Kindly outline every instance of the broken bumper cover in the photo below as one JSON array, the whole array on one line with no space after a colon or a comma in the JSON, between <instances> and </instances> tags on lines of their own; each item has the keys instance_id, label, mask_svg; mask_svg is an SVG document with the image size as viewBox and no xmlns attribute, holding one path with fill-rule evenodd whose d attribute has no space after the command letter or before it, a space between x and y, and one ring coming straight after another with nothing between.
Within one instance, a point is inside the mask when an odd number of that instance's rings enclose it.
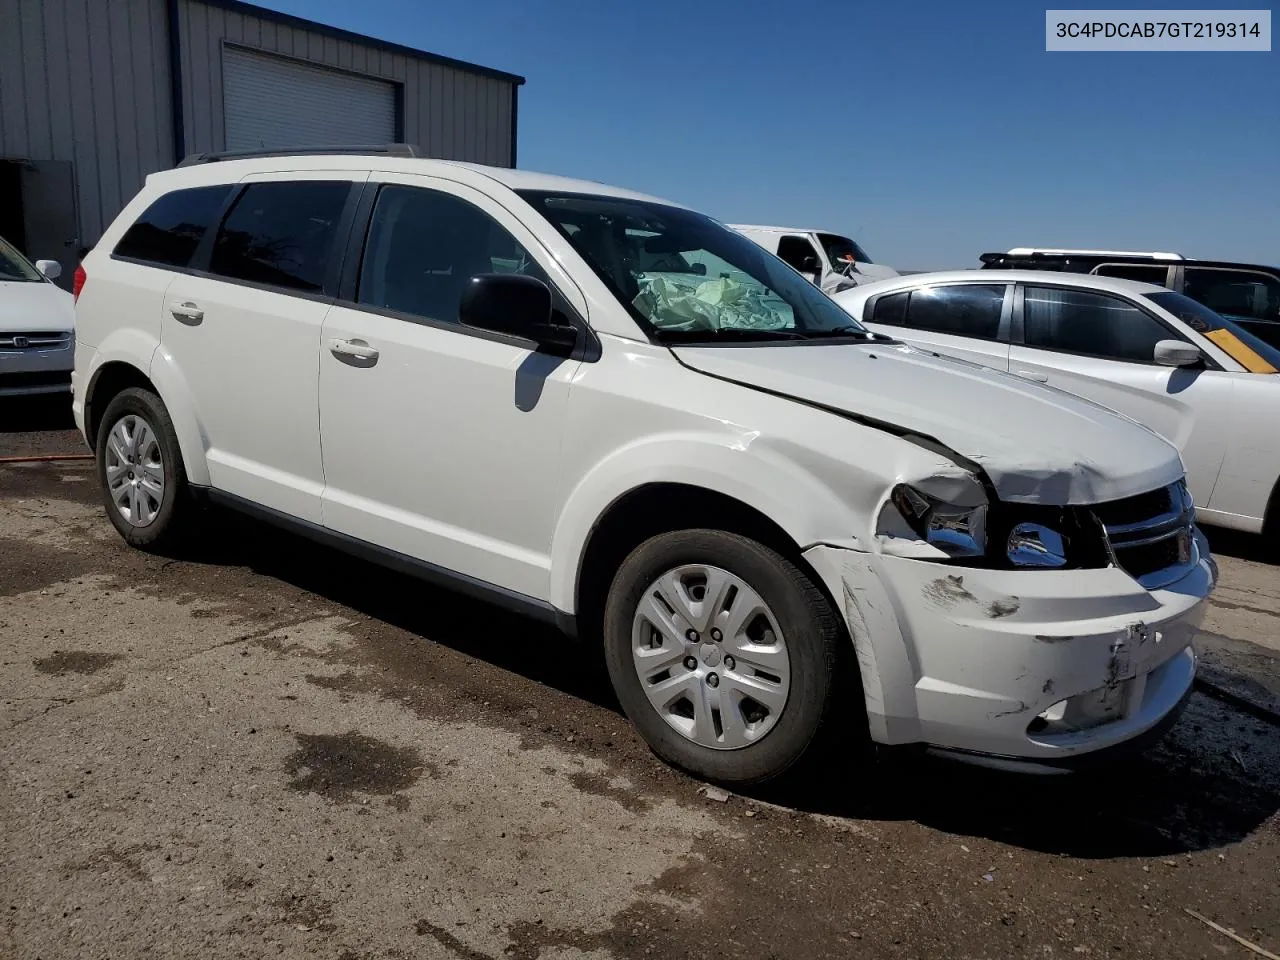
<instances>
[{"instance_id":1,"label":"broken bumper cover","mask_svg":"<svg viewBox=\"0 0 1280 960\"><path fill-rule=\"evenodd\" d=\"M1199 563L1177 582L1150 592L1119 568L1065 571L969 569L821 545L805 553L840 605L857 651L873 739L886 744L922 743L968 755L1042 762L1048 766L1121 745L1157 730L1183 706L1196 672L1193 644L1217 573L1206 546Z\"/></svg>"}]
</instances>

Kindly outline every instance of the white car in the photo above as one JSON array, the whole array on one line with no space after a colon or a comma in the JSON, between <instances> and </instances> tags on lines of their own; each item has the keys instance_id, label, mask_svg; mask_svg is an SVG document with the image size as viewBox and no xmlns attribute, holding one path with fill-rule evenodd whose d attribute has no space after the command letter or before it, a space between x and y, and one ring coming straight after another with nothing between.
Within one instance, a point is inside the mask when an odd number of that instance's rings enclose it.
<instances>
[{"instance_id":1,"label":"white car","mask_svg":"<svg viewBox=\"0 0 1280 960\"><path fill-rule=\"evenodd\" d=\"M0 237L0 397L69 392L74 355L73 346L74 311L72 295L51 282L62 274L57 261L41 260L34 265L8 242Z\"/></svg>"},{"instance_id":2,"label":"white car","mask_svg":"<svg viewBox=\"0 0 1280 960\"><path fill-rule=\"evenodd\" d=\"M1188 697L1197 661L1191 645L1217 574L1186 497L1178 451L1150 431L1080 399L874 338L784 262L712 219L671 203L598 183L365 150L319 155L207 160L152 175L81 265L73 412L96 456L108 516L128 543L150 548L179 533L200 496L556 624L585 643L600 644L624 711L659 756L706 779L743 784L779 775L840 724L887 744L920 743L1001 764L1060 765L1159 735Z\"/></svg>"},{"instance_id":3,"label":"white car","mask_svg":"<svg viewBox=\"0 0 1280 960\"><path fill-rule=\"evenodd\" d=\"M885 265L872 262L862 247L850 238L831 231L816 229L734 224L729 226L755 242L807 276L812 276L823 291L829 294L852 288L861 283L898 276L897 271Z\"/></svg>"},{"instance_id":4,"label":"white car","mask_svg":"<svg viewBox=\"0 0 1280 960\"><path fill-rule=\"evenodd\" d=\"M1280 445L1275 426L1280 409L1280 352L1190 297L1163 287L1125 279L1044 271L1003 270L998 273L972 270L917 275L860 287L835 298L850 314L872 328L915 345L1057 387L1117 410L1160 433L1179 448L1201 522L1257 533L1280 518Z\"/></svg>"}]
</instances>

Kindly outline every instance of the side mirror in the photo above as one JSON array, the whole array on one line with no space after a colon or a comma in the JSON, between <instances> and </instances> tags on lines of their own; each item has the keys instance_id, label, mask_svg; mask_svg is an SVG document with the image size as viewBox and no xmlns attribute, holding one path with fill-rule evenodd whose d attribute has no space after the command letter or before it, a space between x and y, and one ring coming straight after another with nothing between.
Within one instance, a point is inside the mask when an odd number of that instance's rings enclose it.
<instances>
[{"instance_id":1,"label":"side mirror","mask_svg":"<svg viewBox=\"0 0 1280 960\"><path fill-rule=\"evenodd\" d=\"M705 262L698 262L691 265L691 270L694 275L705 276L707 272L707 268Z\"/></svg>"},{"instance_id":2,"label":"side mirror","mask_svg":"<svg viewBox=\"0 0 1280 960\"><path fill-rule=\"evenodd\" d=\"M62 268L59 262L54 260L42 259L35 262L35 267L43 276L52 281L58 279L62 273Z\"/></svg>"},{"instance_id":3,"label":"side mirror","mask_svg":"<svg viewBox=\"0 0 1280 960\"><path fill-rule=\"evenodd\" d=\"M1184 367L1192 365L1200 361L1202 357L1201 349L1194 345L1180 340L1167 339L1157 342L1154 348L1154 360L1156 364L1173 367Z\"/></svg>"},{"instance_id":4,"label":"side mirror","mask_svg":"<svg viewBox=\"0 0 1280 960\"><path fill-rule=\"evenodd\" d=\"M491 274L472 275L465 288L459 304L459 316L461 323L472 327L510 335L534 341L549 352L567 354L577 345L578 333L574 327L552 323L552 294L546 284L536 278L521 274Z\"/></svg>"},{"instance_id":5,"label":"side mirror","mask_svg":"<svg viewBox=\"0 0 1280 960\"><path fill-rule=\"evenodd\" d=\"M817 256L813 254L802 256L798 270L802 273L813 276L813 282L820 285L822 274L822 268Z\"/></svg>"}]
</instances>

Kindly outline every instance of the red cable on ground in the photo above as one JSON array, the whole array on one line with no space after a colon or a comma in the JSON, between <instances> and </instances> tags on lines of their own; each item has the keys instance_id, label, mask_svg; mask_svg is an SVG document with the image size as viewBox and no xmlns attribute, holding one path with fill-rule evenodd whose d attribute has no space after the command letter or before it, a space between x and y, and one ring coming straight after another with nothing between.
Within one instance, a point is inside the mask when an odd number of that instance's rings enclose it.
<instances>
[{"instance_id":1,"label":"red cable on ground","mask_svg":"<svg viewBox=\"0 0 1280 960\"><path fill-rule=\"evenodd\" d=\"M90 454L54 454L52 455L38 455L22 456L0 457L0 464L6 464L32 462L77 461L93 460L94 456Z\"/></svg>"}]
</instances>

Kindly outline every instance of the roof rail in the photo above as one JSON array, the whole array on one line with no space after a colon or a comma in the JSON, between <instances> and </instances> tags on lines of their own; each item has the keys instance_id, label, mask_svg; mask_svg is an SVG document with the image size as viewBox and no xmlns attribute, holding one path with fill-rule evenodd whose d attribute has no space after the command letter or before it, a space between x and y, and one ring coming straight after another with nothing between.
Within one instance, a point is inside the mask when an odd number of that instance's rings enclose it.
<instances>
[{"instance_id":1,"label":"roof rail","mask_svg":"<svg viewBox=\"0 0 1280 960\"><path fill-rule=\"evenodd\" d=\"M1148 251L1131 251L1096 249L1051 248L1016 247L1007 251L1007 256L1019 257L1056 257L1077 255L1082 256L1112 256L1166 260L1180 260L1185 259L1181 254L1170 252Z\"/></svg>"},{"instance_id":2,"label":"roof rail","mask_svg":"<svg viewBox=\"0 0 1280 960\"><path fill-rule=\"evenodd\" d=\"M199 164L249 158L283 156L307 156L341 154L356 155L382 155L418 158L427 156L418 145L407 143L391 143L379 145L342 145L197 153L185 156L176 166L181 167Z\"/></svg>"}]
</instances>

